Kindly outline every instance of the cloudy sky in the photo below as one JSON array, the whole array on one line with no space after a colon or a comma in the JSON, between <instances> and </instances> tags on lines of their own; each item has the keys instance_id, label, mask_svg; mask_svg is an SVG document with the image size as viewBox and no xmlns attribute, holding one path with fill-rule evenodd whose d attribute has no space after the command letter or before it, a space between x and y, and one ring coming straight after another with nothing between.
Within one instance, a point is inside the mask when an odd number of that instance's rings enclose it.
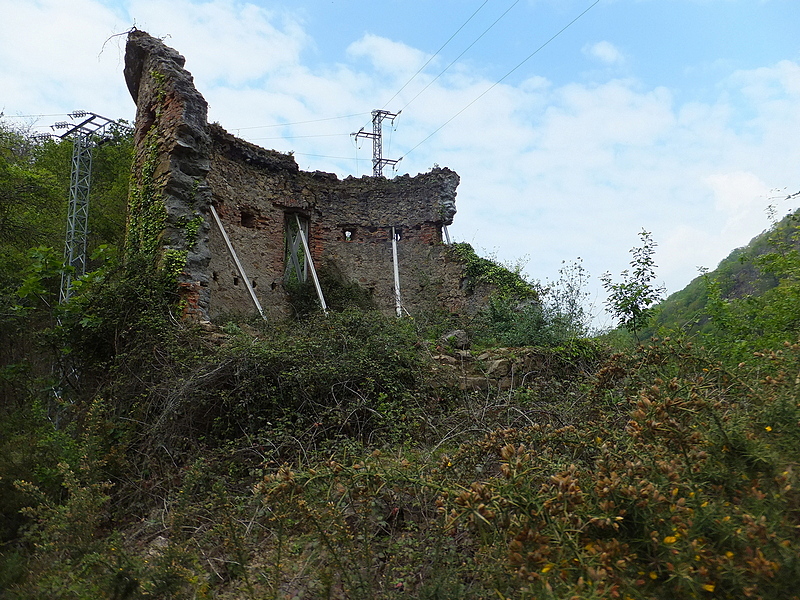
<instances>
[{"instance_id":1,"label":"cloudy sky","mask_svg":"<svg viewBox=\"0 0 800 600\"><path fill-rule=\"evenodd\" d=\"M437 164L455 169L461 176L452 236L506 262L526 261L526 273L539 280L556 279L562 262L580 258L592 277L590 288L599 295L599 275L624 269L644 227L658 243L658 276L671 293L688 284L700 266L711 267L769 225L765 208L774 203L780 214L797 207L780 200L800 187L800 1L791 0L249 0L0 0L0 108L6 121L43 129L78 108L113 118L133 119L134 108L123 81L124 32L134 26L161 38L184 55L198 87L210 104L209 118L239 136L268 148L295 152L300 168L360 176L371 173L371 143L356 144L351 133L370 125L370 111L379 108L402 114L384 129L384 157L401 158L397 173L419 174Z\"/></svg>"}]
</instances>

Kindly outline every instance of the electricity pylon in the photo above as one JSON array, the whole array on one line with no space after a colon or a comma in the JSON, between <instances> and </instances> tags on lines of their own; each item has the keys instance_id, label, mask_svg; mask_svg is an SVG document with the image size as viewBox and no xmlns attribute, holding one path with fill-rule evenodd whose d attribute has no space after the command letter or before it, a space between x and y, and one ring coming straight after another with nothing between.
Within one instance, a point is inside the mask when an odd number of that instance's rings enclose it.
<instances>
[{"instance_id":1,"label":"electricity pylon","mask_svg":"<svg viewBox=\"0 0 800 600\"><path fill-rule=\"evenodd\" d=\"M389 118L392 122L400 113L393 113L383 110L374 110L371 112L372 118L372 132L365 132L363 126L358 132L351 134L357 139L361 137L372 139L373 143L373 176L378 177L383 176L383 167L387 165L396 165L401 159L384 159L382 156L382 123L385 118Z\"/></svg>"},{"instance_id":2,"label":"electricity pylon","mask_svg":"<svg viewBox=\"0 0 800 600\"><path fill-rule=\"evenodd\" d=\"M68 129L65 133L58 136L62 139L72 139L73 145L71 164L71 174L70 193L64 254L64 270L62 274L59 301L62 303L70 299L73 279L86 273L88 229L89 197L91 185L92 159L92 148L107 139L106 129L113 121L99 115L84 111L76 111L68 115L73 119L80 119L79 123L59 122L52 125L52 129Z\"/></svg>"}]
</instances>

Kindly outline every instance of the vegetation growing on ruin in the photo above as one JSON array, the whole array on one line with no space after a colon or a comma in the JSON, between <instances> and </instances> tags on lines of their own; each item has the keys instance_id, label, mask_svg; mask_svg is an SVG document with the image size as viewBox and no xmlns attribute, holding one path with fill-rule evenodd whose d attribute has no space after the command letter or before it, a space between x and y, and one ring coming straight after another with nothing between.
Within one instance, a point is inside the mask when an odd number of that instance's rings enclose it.
<instances>
[{"instance_id":1,"label":"vegetation growing on ruin","mask_svg":"<svg viewBox=\"0 0 800 600\"><path fill-rule=\"evenodd\" d=\"M468 290L473 290L477 287L484 286L495 289L499 295L512 298L519 301L531 298L536 298L536 289L521 274L521 266L511 267L505 266L494 260L482 257L477 254L470 244L463 242L453 244L450 248L450 252L464 263L465 283Z\"/></svg>"},{"instance_id":2,"label":"vegetation growing on ruin","mask_svg":"<svg viewBox=\"0 0 800 600\"><path fill-rule=\"evenodd\" d=\"M56 304L61 252L43 244L58 237L65 209L64 172L50 168L67 149L57 142L34 145L24 133L2 128L0 151L0 217L9 225L0 238L0 596L13 599L268 598L649 598L796 598L800 566L798 472L800 438L797 252L789 245L797 225L785 221L756 264L777 283L763 294L728 295L724 271L707 274L707 297L690 316L673 313L676 322L696 321L696 332L650 321L641 330L658 336L619 347L589 337L580 286L586 275L578 263L566 265L554 283L527 282L518 272L470 255L474 277L506 286L475 319L433 313L402 319L386 318L360 305L361 291L344 287L327 318L318 312L310 294L299 319L266 323L239 320L201 328L176 319L174 280L152 276L145 263L115 261L122 226L95 240L93 272L81 280L70 303ZM530 367L513 386L500 387L489 375L496 355L513 362L524 350ZM474 342L472 352L441 341L442 331L462 327ZM96 210L125 202L111 184Z\"/></svg>"},{"instance_id":3,"label":"vegetation growing on ruin","mask_svg":"<svg viewBox=\"0 0 800 600\"><path fill-rule=\"evenodd\" d=\"M126 253L131 256L140 255L151 261L155 261L158 253L160 237L163 231L166 220L166 210L160 196L155 179L155 174L158 158L158 152L157 131L154 126L148 133L144 143L145 153L140 167L138 167L135 179L131 182L126 241Z\"/></svg>"}]
</instances>

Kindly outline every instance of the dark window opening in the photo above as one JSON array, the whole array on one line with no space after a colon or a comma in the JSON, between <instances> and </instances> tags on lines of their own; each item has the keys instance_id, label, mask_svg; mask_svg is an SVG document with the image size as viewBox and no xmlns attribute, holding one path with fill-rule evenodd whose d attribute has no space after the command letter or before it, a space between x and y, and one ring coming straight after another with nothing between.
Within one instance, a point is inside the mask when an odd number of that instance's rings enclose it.
<instances>
[{"instance_id":1,"label":"dark window opening","mask_svg":"<svg viewBox=\"0 0 800 600\"><path fill-rule=\"evenodd\" d=\"M243 227L252 228L256 227L256 216L252 212L241 210L240 222Z\"/></svg>"},{"instance_id":2,"label":"dark window opening","mask_svg":"<svg viewBox=\"0 0 800 600\"><path fill-rule=\"evenodd\" d=\"M218 281L218 273L215 271L212 272L212 278L214 282Z\"/></svg>"},{"instance_id":3,"label":"dark window opening","mask_svg":"<svg viewBox=\"0 0 800 600\"><path fill-rule=\"evenodd\" d=\"M234 286L238 286L239 282L239 278L235 276L234 276L233 280L233 284Z\"/></svg>"}]
</instances>

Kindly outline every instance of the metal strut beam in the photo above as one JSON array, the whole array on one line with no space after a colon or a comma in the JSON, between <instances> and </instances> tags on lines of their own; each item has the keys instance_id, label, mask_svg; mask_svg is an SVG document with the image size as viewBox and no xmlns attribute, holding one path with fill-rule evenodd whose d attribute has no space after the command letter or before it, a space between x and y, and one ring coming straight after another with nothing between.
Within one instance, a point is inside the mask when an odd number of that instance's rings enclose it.
<instances>
[{"instance_id":1,"label":"metal strut beam","mask_svg":"<svg viewBox=\"0 0 800 600\"><path fill-rule=\"evenodd\" d=\"M402 304L400 286L398 252L397 245L398 237L394 225L391 229L393 260L394 288L396 309L396 314L398 318L402 316Z\"/></svg>"},{"instance_id":2,"label":"metal strut beam","mask_svg":"<svg viewBox=\"0 0 800 600\"><path fill-rule=\"evenodd\" d=\"M244 283L253 302L261 317L266 321L267 318L243 267L219 216L213 204L209 206L211 213L218 228L223 237L227 249L236 267L238 272Z\"/></svg>"},{"instance_id":3,"label":"metal strut beam","mask_svg":"<svg viewBox=\"0 0 800 600\"><path fill-rule=\"evenodd\" d=\"M298 283L307 282L309 271L311 276L320 305L324 313L328 315L328 309L321 286L313 261L308 241L308 231L309 223L305 218L302 222L298 213L288 215L285 223L286 231L286 265L284 275L284 282L290 282L293 272ZM300 253L301 246L303 253L301 257Z\"/></svg>"},{"instance_id":4,"label":"metal strut beam","mask_svg":"<svg viewBox=\"0 0 800 600\"><path fill-rule=\"evenodd\" d=\"M298 234L301 239L306 259L306 264L309 266L316 292L323 312L327 315L328 312L327 307L318 277L313 262L310 250L306 236L299 219L299 215L295 214L295 218L298 229Z\"/></svg>"}]
</instances>

